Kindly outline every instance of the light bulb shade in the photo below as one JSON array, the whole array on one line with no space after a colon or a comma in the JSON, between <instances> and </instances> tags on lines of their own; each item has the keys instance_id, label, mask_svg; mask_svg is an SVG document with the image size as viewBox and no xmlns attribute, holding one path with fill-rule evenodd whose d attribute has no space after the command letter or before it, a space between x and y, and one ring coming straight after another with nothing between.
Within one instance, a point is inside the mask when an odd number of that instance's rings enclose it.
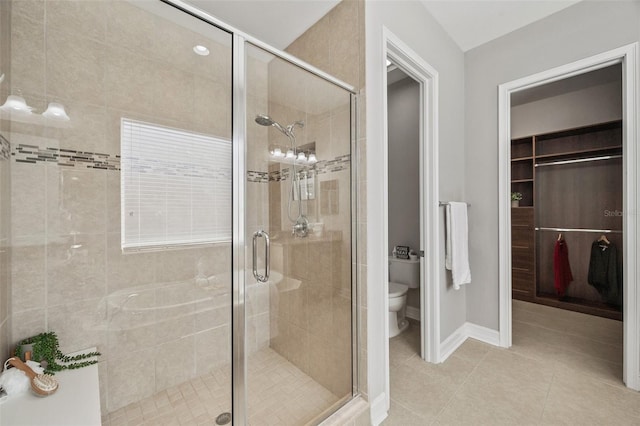
<instances>
[{"instance_id":1,"label":"light bulb shade","mask_svg":"<svg viewBox=\"0 0 640 426\"><path fill-rule=\"evenodd\" d=\"M294 154L293 150L288 150L286 154L286 158L291 158L289 159L295 158L295 154Z\"/></svg>"},{"instance_id":2,"label":"light bulb shade","mask_svg":"<svg viewBox=\"0 0 640 426\"><path fill-rule=\"evenodd\" d=\"M58 120L67 121L71 120L67 114L63 105L59 103L51 102L48 106L46 111L41 114L48 119L53 119Z\"/></svg>"},{"instance_id":3,"label":"light bulb shade","mask_svg":"<svg viewBox=\"0 0 640 426\"><path fill-rule=\"evenodd\" d=\"M273 156L276 157L283 157L284 155L281 150L280 148L275 148L273 151Z\"/></svg>"},{"instance_id":4,"label":"light bulb shade","mask_svg":"<svg viewBox=\"0 0 640 426\"><path fill-rule=\"evenodd\" d=\"M32 107L28 106L24 98L20 96L16 95L9 95L4 104L0 108L5 111L22 113L29 114L31 113Z\"/></svg>"},{"instance_id":5,"label":"light bulb shade","mask_svg":"<svg viewBox=\"0 0 640 426\"><path fill-rule=\"evenodd\" d=\"M208 56L210 53L209 49L206 47L201 45L197 45L193 47L193 51L197 54L201 56Z\"/></svg>"},{"instance_id":6,"label":"light bulb shade","mask_svg":"<svg viewBox=\"0 0 640 426\"><path fill-rule=\"evenodd\" d=\"M300 152L299 154L298 152L297 159L301 161L305 161L306 160L306 156L304 152Z\"/></svg>"},{"instance_id":7,"label":"light bulb shade","mask_svg":"<svg viewBox=\"0 0 640 426\"><path fill-rule=\"evenodd\" d=\"M308 160L309 163L316 163L318 161L316 155L312 153L312 154L309 155Z\"/></svg>"}]
</instances>

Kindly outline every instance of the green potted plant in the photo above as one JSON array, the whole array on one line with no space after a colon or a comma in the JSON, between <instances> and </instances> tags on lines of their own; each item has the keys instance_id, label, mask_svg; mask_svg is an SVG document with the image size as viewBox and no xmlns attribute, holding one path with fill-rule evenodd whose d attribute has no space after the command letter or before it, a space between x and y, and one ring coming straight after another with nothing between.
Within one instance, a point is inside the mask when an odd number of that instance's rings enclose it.
<instances>
[{"instance_id":1,"label":"green potted plant","mask_svg":"<svg viewBox=\"0 0 640 426\"><path fill-rule=\"evenodd\" d=\"M60 351L58 338L55 332L44 332L20 341L13 354L23 360L26 352L31 351L31 359L42 364L45 373L51 374L67 369L77 369L98 363L97 359L89 359L102 355L98 352L93 352L72 356L65 355Z\"/></svg>"},{"instance_id":2,"label":"green potted plant","mask_svg":"<svg viewBox=\"0 0 640 426\"><path fill-rule=\"evenodd\" d=\"M519 192L512 192L511 195L511 206L514 207L519 207L519 203L521 199L522 201L523 195L523 194Z\"/></svg>"}]
</instances>

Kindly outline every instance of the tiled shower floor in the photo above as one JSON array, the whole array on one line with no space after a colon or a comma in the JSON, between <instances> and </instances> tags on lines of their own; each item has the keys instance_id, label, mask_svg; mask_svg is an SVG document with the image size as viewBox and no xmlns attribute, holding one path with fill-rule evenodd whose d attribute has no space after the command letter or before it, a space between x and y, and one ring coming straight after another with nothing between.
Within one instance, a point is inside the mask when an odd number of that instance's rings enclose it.
<instances>
[{"instance_id":1,"label":"tiled shower floor","mask_svg":"<svg viewBox=\"0 0 640 426\"><path fill-rule=\"evenodd\" d=\"M248 375L249 424L253 426L268 425L304 425L312 420L328 407L337 402L339 398L323 387L273 350L266 348L249 356ZM214 370L208 374L160 392L152 396L127 406L109 414L102 419L103 426L166 425L215 425L215 419L220 414L231 410L231 375L230 366Z\"/></svg>"}]
</instances>

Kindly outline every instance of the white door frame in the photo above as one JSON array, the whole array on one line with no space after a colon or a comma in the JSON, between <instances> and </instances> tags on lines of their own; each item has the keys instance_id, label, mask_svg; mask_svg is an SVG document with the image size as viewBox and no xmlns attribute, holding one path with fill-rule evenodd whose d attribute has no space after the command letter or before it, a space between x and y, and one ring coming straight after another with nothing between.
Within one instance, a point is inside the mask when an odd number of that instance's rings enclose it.
<instances>
[{"instance_id":1,"label":"white door frame","mask_svg":"<svg viewBox=\"0 0 640 426\"><path fill-rule=\"evenodd\" d=\"M383 244L379 248L382 252L379 257L386 260L388 255L388 147L389 149L387 114L387 73L386 58L390 60L412 78L418 82L420 87L419 135L420 157L420 244L425 256L420 258L421 272L421 357L429 362L439 362L440 327L439 260L438 201L438 72L389 30L383 27L382 63L383 89L383 170ZM388 326L384 329L385 341L385 391L389 407L389 349ZM385 325L388 325L388 261L383 266L384 309Z\"/></svg>"},{"instance_id":2,"label":"white door frame","mask_svg":"<svg viewBox=\"0 0 640 426\"><path fill-rule=\"evenodd\" d=\"M512 343L512 292L511 269L511 238L510 191L511 171L510 164L511 106L510 97L512 93L571 77L618 63L622 64L623 110L623 185L624 275L623 290L624 294L623 311L624 331L623 380L629 388L640 390L640 353L638 332L640 328L638 313L640 304L638 288L640 253L638 249L640 225L638 189L640 191L640 150L636 147L640 138L638 120L640 96L639 91L640 87L638 58L639 44L635 43L500 85L499 90L499 220L500 316L500 346L510 347Z\"/></svg>"}]
</instances>

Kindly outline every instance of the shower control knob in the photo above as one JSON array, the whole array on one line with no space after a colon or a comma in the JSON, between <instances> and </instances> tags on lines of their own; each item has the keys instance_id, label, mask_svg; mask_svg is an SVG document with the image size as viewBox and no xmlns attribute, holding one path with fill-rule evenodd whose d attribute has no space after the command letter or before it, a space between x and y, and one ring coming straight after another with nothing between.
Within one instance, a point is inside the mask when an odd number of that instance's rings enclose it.
<instances>
[{"instance_id":1,"label":"shower control knob","mask_svg":"<svg viewBox=\"0 0 640 426\"><path fill-rule=\"evenodd\" d=\"M304 216L300 216L297 220L293 227L292 235L294 235L298 237L306 237L308 234L308 227L309 229L308 221Z\"/></svg>"}]
</instances>

